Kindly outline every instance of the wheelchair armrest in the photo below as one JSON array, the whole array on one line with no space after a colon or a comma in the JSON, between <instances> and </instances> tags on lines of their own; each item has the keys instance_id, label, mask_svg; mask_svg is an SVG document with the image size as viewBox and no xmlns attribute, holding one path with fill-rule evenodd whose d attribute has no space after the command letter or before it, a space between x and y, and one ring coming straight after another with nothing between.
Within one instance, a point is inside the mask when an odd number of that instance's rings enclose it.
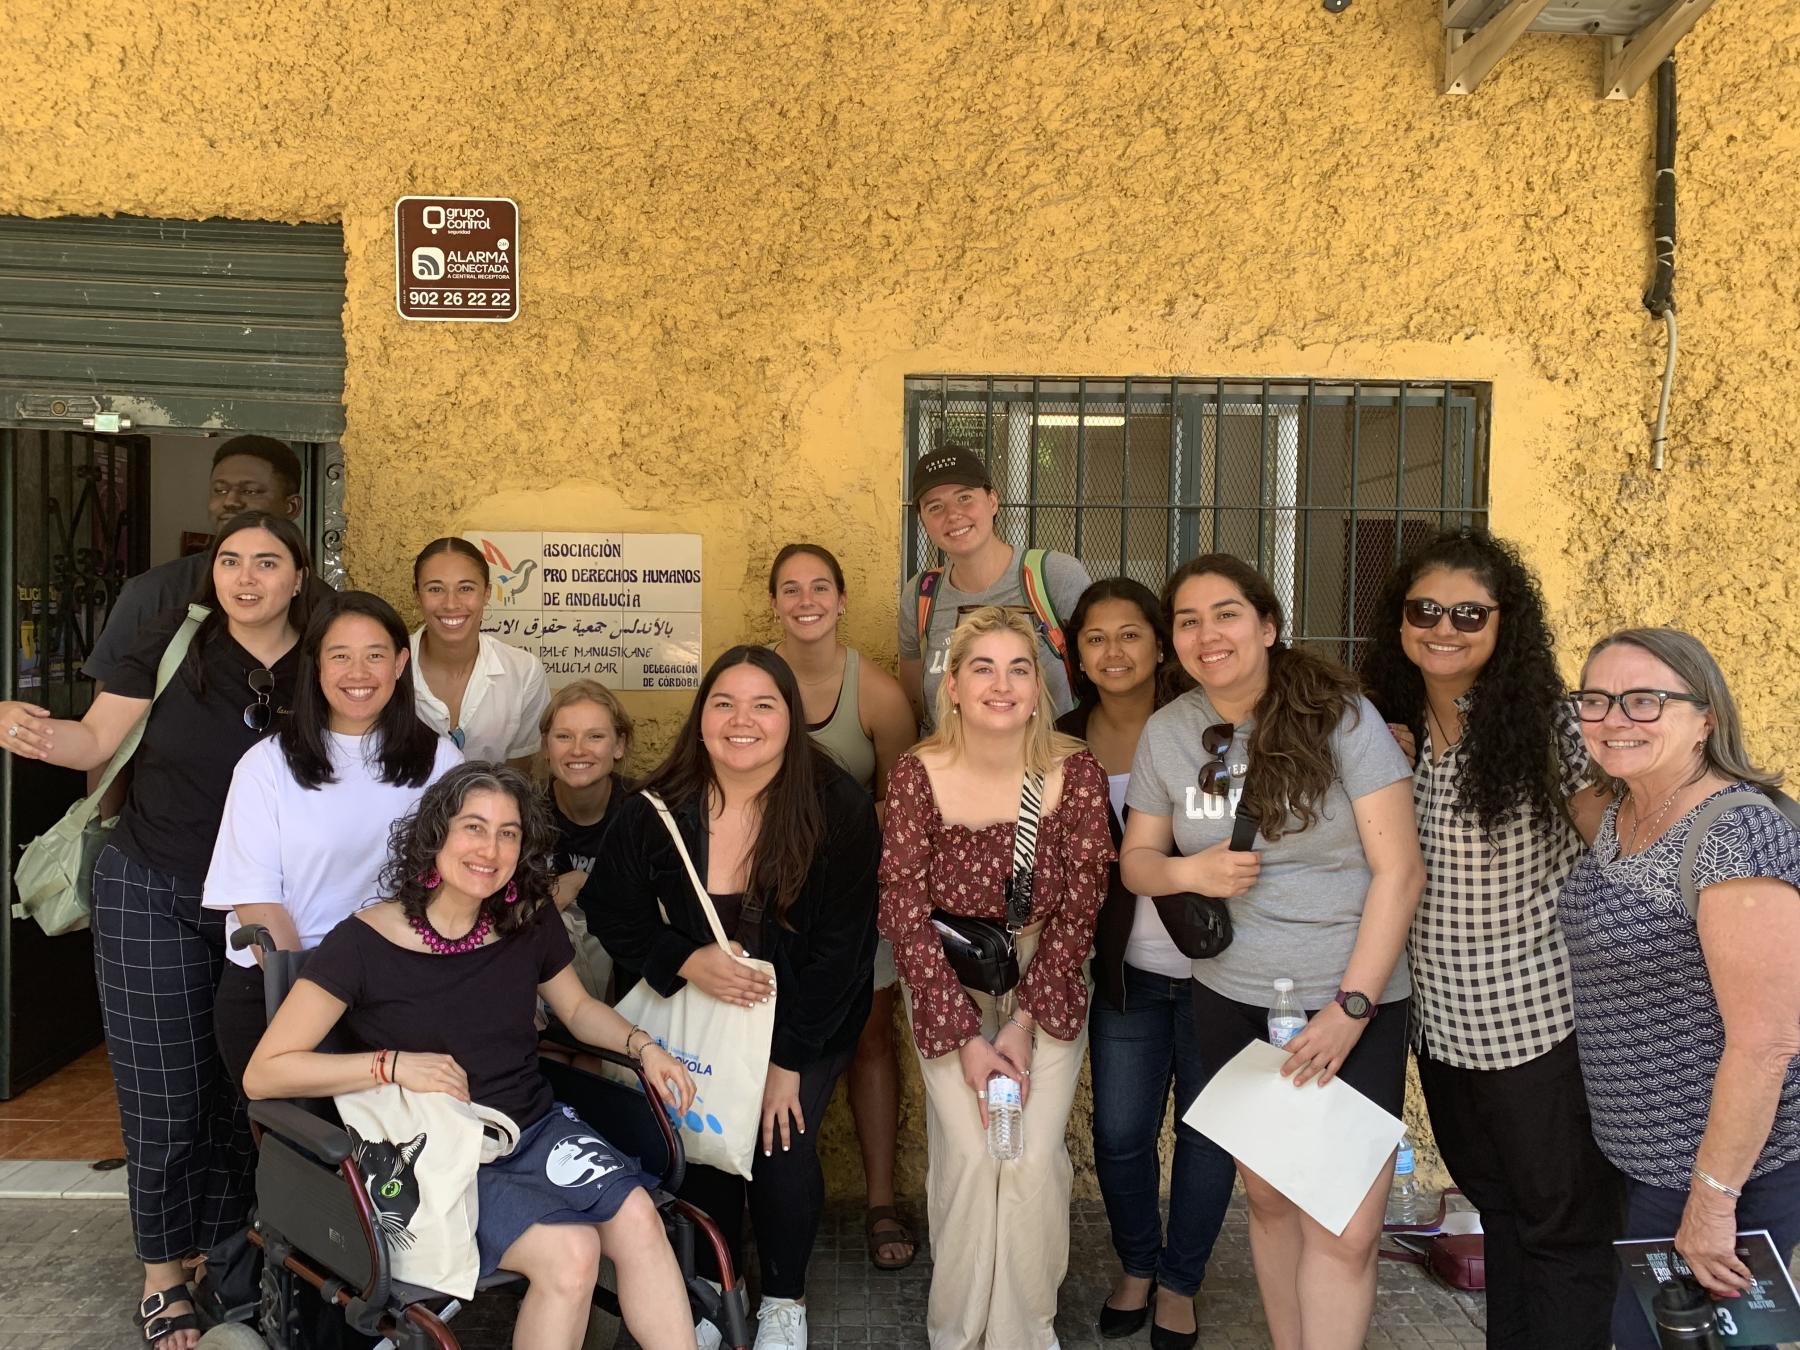
<instances>
[{"instance_id":1,"label":"wheelchair armrest","mask_svg":"<svg viewBox=\"0 0 1800 1350\"><path fill-rule=\"evenodd\" d=\"M265 926L258 924L250 924L241 926L233 932L229 945L235 950L247 950L253 946L260 947L265 953L274 953L278 948L273 936Z\"/></svg>"},{"instance_id":2,"label":"wheelchair armrest","mask_svg":"<svg viewBox=\"0 0 1800 1350\"><path fill-rule=\"evenodd\" d=\"M342 1127L315 1115L289 1101L271 1099L249 1101L249 1116L252 1121L333 1166L339 1165L352 1154L352 1139Z\"/></svg>"}]
</instances>

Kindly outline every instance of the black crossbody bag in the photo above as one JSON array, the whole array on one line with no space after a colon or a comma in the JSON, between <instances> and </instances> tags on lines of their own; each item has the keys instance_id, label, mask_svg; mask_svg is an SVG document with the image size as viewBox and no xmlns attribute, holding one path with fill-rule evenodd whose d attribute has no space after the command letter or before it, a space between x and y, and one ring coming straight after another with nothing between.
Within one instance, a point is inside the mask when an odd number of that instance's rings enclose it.
<instances>
[{"instance_id":1,"label":"black crossbody bag","mask_svg":"<svg viewBox=\"0 0 1800 1350\"><path fill-rule=\"evenodd\" d=\"M1182 892L1153 898L1158 915L1173 942L1182 955L1194 960L1215 958L1230 945L1233 939L1233 928L1226 900L1191 892ZM1231 851L1248 851L1253 848L1257 832L1257 822L1242 810L1242 798L1235 814L1230 846Z\"/></svg>"},{"instance_id":2,"label":"black crossbody bag","mask_svg":"<svg viewBox=\"0 0 1800 1350\"><path fill-rule=\"evenodd\" d=\"M1004 921L957 915L936 907L930 916L940 938L948 962L962 985L997 998L1010 994L1020 980L1016 937L1031 923L1037 836L1042 803L1043 775L1029 774L1022 785L1011 872L1006 884L1007 917Z\"/></svg>"}]
</instances>

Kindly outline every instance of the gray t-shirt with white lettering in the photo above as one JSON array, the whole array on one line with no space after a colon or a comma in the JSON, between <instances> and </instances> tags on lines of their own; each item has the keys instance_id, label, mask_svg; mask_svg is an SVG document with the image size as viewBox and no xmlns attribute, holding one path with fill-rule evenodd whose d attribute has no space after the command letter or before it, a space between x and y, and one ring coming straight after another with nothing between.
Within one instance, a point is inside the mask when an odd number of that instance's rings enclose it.
<instances>
[{"instance_id":1,"label":"gray t-shirt with white lettering","mask_svg":"<svg viewBox=\"0 0 1800 1350\"><path fill-rule=\"evenodd\" d=\"M1372 703L1360 698L1357 712L1348 713L1330 737L1338 772L1310 829L1289 831L1273 844L1259 834L1255 846L1263 863L1258 881L1245 895L1229 900L1234 940L1219 957L1193 962L1193 977L1218 994L1243 1003L1265 1005L1274 998L1273 980L1291 977L1301 1006L1314 1011L1333 1000L1354 946L1371 877L1351 802L1412 775L1409 765ZM1201 747L1204 730L1222 721L1202 689L1194 689L1153 714L1141 735L1125 800L1133 810L1171 818L1176 849L1186 857L1230 838L1237 791L1228 803L1198 791L1199 772L1211 759ZM1404 954L1376 1001L1391 1003L1412 991ZM1241 784L1249 739L1253 723L1239 723L1227 759Z\"/></svg>"},{"instance_id":2,"label":"gray t-shirt with white lettering","mask_svg":"<svg viewBox=\"0 0 1800 1350\"><path fill-rule=\"evenodd\" d=\"M937 692L945 672L950 637L962 614L988 605L1022 609L1035 625L1038 621L1027 605L1023 583L1023 550L1015 549L1012 563L995 584L976 594L960 590L950 584L948 567L940 579L933 600L923 658L918 627L918 573L908 578L901 590L898 608L898 651L903 660L923 659L924 726L931 729ZM1048 550L1042 563L1052 608L1060 624L1065 624L1091 580L1081 561L1067 554ZM1037 656L1058 717L1075 705L1065 665L1046 639L1039 642Z\"/></svg>"}]
</instances>

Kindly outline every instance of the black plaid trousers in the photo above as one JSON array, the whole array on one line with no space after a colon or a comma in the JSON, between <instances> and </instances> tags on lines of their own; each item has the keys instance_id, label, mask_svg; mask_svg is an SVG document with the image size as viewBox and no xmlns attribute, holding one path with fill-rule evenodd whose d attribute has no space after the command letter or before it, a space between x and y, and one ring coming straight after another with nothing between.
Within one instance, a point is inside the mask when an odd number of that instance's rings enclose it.
<instances>
[{"instance_id":1,"label":"black plaid trousers","mask_svg":"<svg viewBox=\"0 0 1800 1350\"><path fill-rule=\"evenodd\" d=\"M137 1257L147 1263L171 1262L206 1249L247 1224L254 1157L244 1101L224 1071L215 1040L213 1006L224 957L224 912L200 909L201 887L149 868L109 844L99 856L94 873L92 922L97 980L127 1153L129 1198Z\"/></svg>"}]
</instances>

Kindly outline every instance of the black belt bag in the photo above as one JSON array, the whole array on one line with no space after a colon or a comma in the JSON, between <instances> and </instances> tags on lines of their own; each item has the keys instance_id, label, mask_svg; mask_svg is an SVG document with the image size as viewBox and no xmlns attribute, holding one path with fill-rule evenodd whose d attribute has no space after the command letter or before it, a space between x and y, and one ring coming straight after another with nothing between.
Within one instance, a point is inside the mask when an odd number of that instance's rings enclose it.
<instances>
[{"instance_id":1,"label":"black belt bag","mask_svg":"<svg viewBox=\"0 0 1800 1350\"><path fill-rule=\"evenodd\" d=\"M1016 938L1031 922L1037 837L1041 808L1043 776L1029 773L1022 785L1011 873L1006 884L1006 921L956 915L940 908L932 910L931 921L940 938L946 958L961 985L1000 999L1017 987L1020 977Z\"/></svg>"},{"instance_id":2,"label":"black belt bag","mask_svg":"<svg viewBox=\"0 0 1800 1350\"><path fill-rule=\"evenodd\" d=\"M1190 891L1154 897L1153 901L1159 917L1181 955L1197 960L1215 958L1231 944L1234 932L1226 901ZM1253 847L1256 834L1256 822L1242 811L1240 798L1240 809L1235 815L1230 847L1231 851L1248 851Z\"/></svg>"}]
</instances>

